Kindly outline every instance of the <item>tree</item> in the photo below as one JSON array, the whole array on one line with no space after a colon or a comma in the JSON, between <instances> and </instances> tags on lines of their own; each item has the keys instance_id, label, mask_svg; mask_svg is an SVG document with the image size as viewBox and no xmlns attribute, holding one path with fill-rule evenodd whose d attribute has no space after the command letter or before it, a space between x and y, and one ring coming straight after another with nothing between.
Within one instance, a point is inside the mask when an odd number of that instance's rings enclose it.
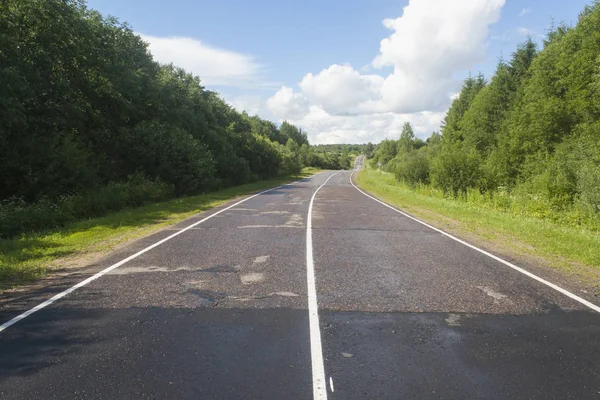
<instances>
[{"instance_id":1,"label":"tree","mask_svg":"<svg viewBox=\"0 0 600 400\"><path fill-rule=\"evenodd\" d=\"M422 144L405 130L397 143L386 140L377 146L373 164L383 161L388 165L383 169L395 173L397 179L412 185L427 182L427 167L431 183L452 197L466 197L470 189L478 188L481 193L492 197L498 192L511 193L502 201L523 203L525 209L535 209L535 215L552 215L568 210L578 215L583 212L596 218L600 208L600 144L600 2L595 2L581 12L577 25L573 27L560 26L550 32L542 50L538 51L536 44L530 38L519 46L508 61L500 60L495 73L487 84L482 75L466 79L459 94L453 101L445 117L440 134L435 133ZM394 143L398 154L391 159Z\"/></svg>"},{"instance_id":2,"label":"tree","mask_svg":"<svg viewBox=\"0 0 600 400\"><path fill-rule=\"evenodd\" d=\"M480 168L479 170L480 159L477 153L472 150L466 152L461 144L449 144L433 161L431 174L434 185L443 190L445 194L450 194L455 198L461 197L467 198L468 189L477 186L480 175Z\"/></svg>"},{"instance_id":3,"label":"tree","mask_svg":"<svg viewBox=\"0 0 600 400\"><path fill-rule=\"evenodd\" d=\"M368 142L364 151L364 153L367 158L371 158L374 156L374 152L375 146L370 142Z\"/></svg>"},{"instance_id":4,"label":"tree","mask_svg":"<svg viewBox=\"0 0 600 400\"><path fill-rule=\"evenodd\" d=\"M402 181L413 187L420 184L425 185L430 184L430 168L429 161L427 157L426 151L413 151L399 154L398 161L395 167L394 173L397 180Z\"/></svg>"},{"instance_id":5,"label":"tree","mask_svg":"<svg viewBox=\"0 0 600 400\"><path fill-rule=\"evenodd\" d=\"M216 93L205 89L199 77L173 65L161 65L152 58L147 44L126 24L86 8L84 0L0 0L0 125L0 201L0 224L18 208L35 210L37 202L44 202L48 209L47 226L37 222L19 224L25 227L45 227L71 219L140 204L138 195L128 198L127 193L146 193L149 200L171 195L185 195L300 171L301 166L322 161L311 152L306 132L285 121L279 129L274 123L236 111ZM73 201L61 211L58 204ZM23 211L20 215L34 215Z\"/></svg>"},{"instance_id":6,"label":"tree","mask_svg":"<svg viewBox=\"0 0 600 400\"><path fill-rule=\"evenodd\" d=\"M396 156L397 152L397 145L396 141L387 139L380 143L379 147L371 163L376 166L379 162L383 165L387 164L391 160Z\"/></svg>"},{"instance_id":7,"label":"tree","mask_svg":"<svg viewBox=\"0 0 600 400\"><path fill-rule=\"evenodd\" d=\"M460 127L460 122L478 93L487 84L482 74L479 74L476 78L470 77L465 81L461 90L457 98L454 99L445 117L441 127L442 134L446 141L462 141L463 138Z\"/></svg>"},{"instance_id":8,"label":"tree","mask_svg":"<svg viewBox=\"0 0 600 400\"><path fill-rule=\"evenodd\" d=\"M509 65L500 59L495 75L492 78L490 84L479 91L458 125L463 138L468 147L474 148L485 158L496 146L498 138L507 130L506 121L509 112L520 98L522 91L522 85L529 76L529 69L537 54L536 44L529 39L519 47L513 55Z\"/></svg>"},{"instance_id":9,"label":"tree","mask_svg":"<svg viewBox=\"0 0 600 400\"><path fill-rule=\"evenodd\" d=\"M412 150L414 146L415 136L411 125L409 122L405 122L403 126L402 131L400 138L398 142L397 149L398 152L408 152Z\"/></svg>"},{"instance_id":10,"label":"tree","mask_svg":"<svg viewBox=\"0 0 600 400\"><path fill-rule=\"evenodd\" d=\"M286 144L288 139L292 139L299 145L305 144L309 144L306 132L304 132L300 129L286 121L284 121L280 127L280 135L286 140Z\"/></svg>"}]
</instances>

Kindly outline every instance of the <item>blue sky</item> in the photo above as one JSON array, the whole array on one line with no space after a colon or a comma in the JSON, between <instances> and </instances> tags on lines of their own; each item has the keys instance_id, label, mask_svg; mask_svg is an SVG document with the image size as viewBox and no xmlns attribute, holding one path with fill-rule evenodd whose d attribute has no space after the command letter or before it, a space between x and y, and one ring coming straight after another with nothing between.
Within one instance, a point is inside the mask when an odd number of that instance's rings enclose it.
<instances>
[{"instance_id":1,"label":"blue sky","mask_svg":"<svg viewBox=\"0 0 600 400\"><path fill-rule=\"evenodd\" d=\"M150 50L160 62L172 62L197 74L209 89L217 91L236 108L276 121L287 119L306 129L312 142L377 142L386 137L396 137L404 120L411 122L419 136L426 137L438 126L452 96L469 72L492 75L499 56L508 57L529 32L535 40L541 40L552 20L575 24L579 13L590 0L410 0L389 0L300 1L296 0L174 0L168 1L90 0L88 6L127 22L150 43ZM387 38L387 47L380 47L381 41ZM387 18L389 22L387 27L381 22Z\"/></svg>"}]
</instances>

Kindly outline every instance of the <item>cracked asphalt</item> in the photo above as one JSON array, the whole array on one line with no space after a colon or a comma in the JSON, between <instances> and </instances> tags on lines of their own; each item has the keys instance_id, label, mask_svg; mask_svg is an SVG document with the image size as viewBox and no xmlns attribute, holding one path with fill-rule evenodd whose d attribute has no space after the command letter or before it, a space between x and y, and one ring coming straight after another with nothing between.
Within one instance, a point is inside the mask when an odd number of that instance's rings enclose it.
<instances>
[{"instance_id":1,"label":"cracked asphalt","mask_svg":"<svg viewBox=\"0 0 600 400\"><path fill-rule=\"evenodd\" d=\"M223 212L134 259L0 333L0 399L308 399L313 398L306 265L306 226L309 203L314 191L336 172L329 171L261 195ZM325 372L329 399L600 399L600 315L560 293L369 199L350 184L350 170L334 175L315 197L312 219L313 250ZM59 292L228 205L224 205L141 240L72 275L52 281L44 288L7 297L0 309L0 324Z\"/></svg>"}]
</instances>

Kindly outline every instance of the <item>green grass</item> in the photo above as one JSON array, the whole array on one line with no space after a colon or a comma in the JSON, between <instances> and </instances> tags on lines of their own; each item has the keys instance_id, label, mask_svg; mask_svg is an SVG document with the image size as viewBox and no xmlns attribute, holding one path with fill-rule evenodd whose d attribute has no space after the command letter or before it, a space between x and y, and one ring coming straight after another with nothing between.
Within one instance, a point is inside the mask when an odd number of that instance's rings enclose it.
<instances>
[{"instance_id":1,"label":"green grass","mask_svg":"<svg viewBox=\"0 0 600 400\"><path fill-rule=\"evenodd\" d=\"M360 187L387 202L399 207L433 225L450 232L455 233L472 242L502 254L507 254L540 265L549 266L562 271L593 287L598 291L600 287L600 235L593 230L565 225L548 220L513 214L509 212L492 209L470 202L445 198L431 189L414 190L396 181L393 175L368 168L358 174L356 180Z\"/></svg>"},{"instance_id":2,"label":"green grass","mask_svg":"<svg viewBox=\"0 0 600 400\"><path fill-rule=\"evenodd\" d=\"M103 217L76 222L60 228L41 233L28 233L12 239L0 239L0 289L8 289L44 276L50 270L58 270L83 264L89 260L116 246L151 233L180 221L197 213L216 207L241 195L245 195L309 176L317 172L315 168L305 168L301 174L247 184L222 190L204 195L185 197L112 213Z\"/></svg>"}]
</instances>

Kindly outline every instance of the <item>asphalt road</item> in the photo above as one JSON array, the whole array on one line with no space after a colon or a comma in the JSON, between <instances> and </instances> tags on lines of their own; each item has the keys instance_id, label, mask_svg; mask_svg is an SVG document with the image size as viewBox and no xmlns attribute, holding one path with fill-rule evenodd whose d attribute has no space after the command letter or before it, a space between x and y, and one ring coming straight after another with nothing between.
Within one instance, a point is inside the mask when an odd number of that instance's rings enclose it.
<instances>
[{"instance_id":1,"label":"asphalt road","mask_svg":"<svg viewBox=\"0 0 600 400\"><path fill-rule=\"evenodd\" d=\"M308 399L313 398L346 399L600 399L600 314L561 293L372 200L350 185L350 171L329 171L255 197L222 212L137 257L0 332L0 399ZM0 312L0 324L57 293L222 209L225 205L142 240L73 275L57 280L44 289L7 298ZM311 326L311 274L306 265L312 258L319 323ZM311 218L312 255L307 257L307 218ZM326 386L313 388L322 367ZM311 217L307 214L315 191L327 181L314 197Z\"/></svg>"}]
</instances>

